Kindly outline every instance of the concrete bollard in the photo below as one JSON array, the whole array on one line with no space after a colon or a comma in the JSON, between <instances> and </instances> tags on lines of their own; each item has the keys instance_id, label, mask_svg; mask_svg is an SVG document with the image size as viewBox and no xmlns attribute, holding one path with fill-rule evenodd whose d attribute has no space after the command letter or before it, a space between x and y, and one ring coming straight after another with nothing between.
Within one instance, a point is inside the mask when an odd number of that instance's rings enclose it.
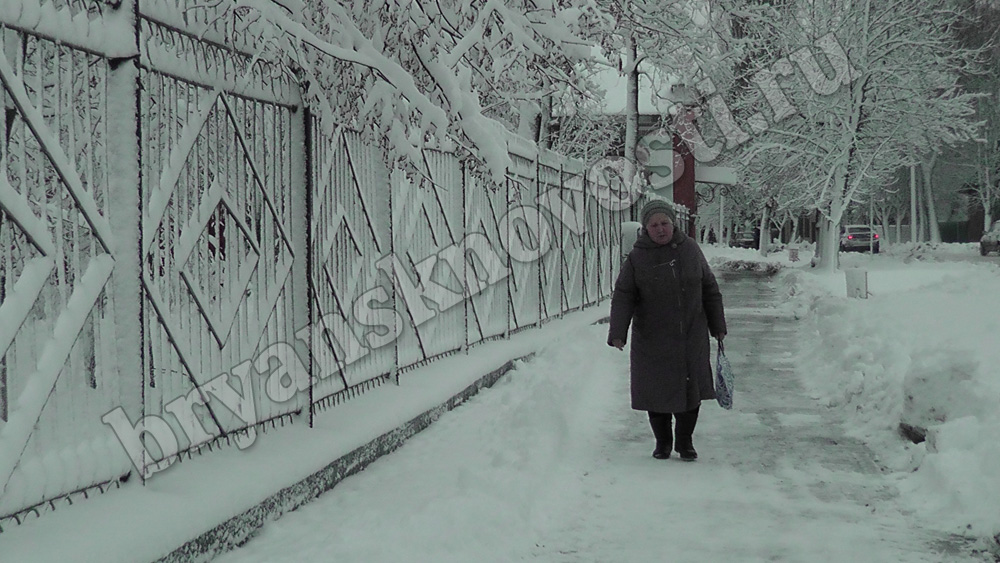
<instances>
[{"instance_id":1,"label":"concrete bollard","mask_svg":"<svg viewBox=\"0 0 1000 563\"><path fill-rule=\"evenodd\" d=\"M867 277L867 271L860 269L846 269L845 276L847 288L847 297L854 298L866 299L869 295Z\"/></svg>"}]
</instances>

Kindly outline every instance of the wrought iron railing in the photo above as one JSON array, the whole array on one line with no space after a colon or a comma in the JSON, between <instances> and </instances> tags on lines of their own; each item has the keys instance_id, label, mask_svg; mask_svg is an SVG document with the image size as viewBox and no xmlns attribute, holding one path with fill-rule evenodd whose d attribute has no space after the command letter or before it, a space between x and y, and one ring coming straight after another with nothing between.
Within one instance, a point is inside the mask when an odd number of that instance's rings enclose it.
<instances>
[{"instance_id":1,"label":"wrought iron railing","mask_svg":"<svg viewBox=\"0 0 1000 563\"><path fill-rule=\"evenodd\" d=\"M380 385L391 384L416 367L606 299L619 264L617 236L624 212L601 207L583 165L510 137L511 166L506 182L496 185L453 154L428 149L418 170L389 170L380 151L352 129L325 122L305 105L291 65L272 54L248 54L246 36L225 44L227 23L201 15L180 18L181 1L142 1L131 44L102 41L101 31L123 32L116 10L131 9L132 2L10 0L0 11L0 96L5 110L0 159L0 527L123 483L147 478L173 463L227 444L248 445L258 433L282 424L311 422L318 412ZM61 27L22 17L12 4L39 6L79 26Z\"/></svg>"}]
</instances>

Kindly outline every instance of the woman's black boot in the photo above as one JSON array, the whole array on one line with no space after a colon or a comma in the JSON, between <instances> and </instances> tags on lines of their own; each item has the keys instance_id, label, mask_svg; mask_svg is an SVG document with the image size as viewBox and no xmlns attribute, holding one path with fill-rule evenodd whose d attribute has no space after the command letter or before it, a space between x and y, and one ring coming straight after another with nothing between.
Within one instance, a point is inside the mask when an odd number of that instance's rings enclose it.
<instances>
[{"instance_id":1,"label":"woman's black boot","mask_svg":"<svg viewBox=\"0 0 1000 563\"><path fill-rule=\"evenodd\" d=\"M652 457L659 459L667 459L670 457L673 444L672 434L672 419L670 413L661 413L649 412L649 420L656 442Z\"/></svg>"},{"instance_id":2,"label":"woman's black boot","mask_svg":"<svg viewBox=\"0 0 1000 563\"><path fill-rule=\"evenodd\" d=\"M682 413L675 414L677 419L676 430L676 445L675 449L683 461L693 461L697 459L697 453L693 446L693 434L697 421L699 410L697 407L696 409Z\"/></svg>"}]
</instances>

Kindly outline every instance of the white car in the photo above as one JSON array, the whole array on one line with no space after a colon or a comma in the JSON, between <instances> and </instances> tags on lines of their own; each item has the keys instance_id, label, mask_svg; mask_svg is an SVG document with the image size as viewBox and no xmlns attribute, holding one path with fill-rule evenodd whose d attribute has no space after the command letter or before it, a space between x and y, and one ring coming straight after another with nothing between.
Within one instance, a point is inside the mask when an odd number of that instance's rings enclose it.
<instances>
[{"instance_id":1,"label":"white car","mask_svg":"<svg viewBox=\"0 0 1000 563\"><path fill-rule=\"evenodd\" d=\"M863 251L870 250L874 253L879 253L880 247L879 235L868 225L847 225L841 228L840 251L848 251L852 250Z\"/></svg>"}]
</instances>

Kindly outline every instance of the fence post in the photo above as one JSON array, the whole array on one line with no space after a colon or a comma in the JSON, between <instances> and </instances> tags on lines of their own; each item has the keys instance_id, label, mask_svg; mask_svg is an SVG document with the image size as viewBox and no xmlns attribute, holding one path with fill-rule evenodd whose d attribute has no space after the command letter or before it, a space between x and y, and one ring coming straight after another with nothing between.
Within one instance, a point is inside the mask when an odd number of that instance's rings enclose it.
<instances>
[{"instance_id":1,"label":"fence post","mask_svg":"<svg viewBox=\"0 0 1000 563\"><path fill-rule=\"evenodd\" d=\"M543 284L543 270L545 266L543 257L539 254L537 261L538 279L538 311L539 317L535 325L537 327L541 326L545 318L546 309L545 304L545 288ZM535 157L534 200L532 203L537 206L541 193L540 163L541 151L536 147ZM544 219L540 211L536 213L537 221L535 232L539 235L539 250L541 247L541 236L542 230L541 223Z\"/></svg>"},{"instance_id":2,"label":"fence post","mask_svg":"<svg viewBox=\"0 0 1000 563\"><path fill-rule=\"evenodd\" d=\"M588 273L587 262L589 260L588 251L588 235L591 228L589 217L588 196L586 180L586 166L582 166L580 173L580 186L582 194L581 204L583 209L581 211L583 219L581 225L582 230L580 239L583 249L582 253L581 272L582 285L581 290L581 310L586 310L588 297L587 290L588 279L587 274Z\"/></svg>"},{"instance_id":3,"label":"fence post","mask_svg":"<svg viewBox=\"0 0 1000 563\"><path fill-rule=\"evenodd\" d=\"M464 338L463 353L468 354L470 345L469 338L469 313L472 306L472 287L469 281L469 265L468 244L469 226L467 221L469 212L469 201L467 193L467 168L465 159L460 159L458 163L462 194L462 259L463 270L461 284L464 289L463 307L464 311ZM480 284L477 277L476 285Z\"/></svg>"},{"instance_id":4,"label":"fence post","mask_svg":"<svg viewBox=\"0 0 1000 563\"><path fill-rule=\"evenodd\" d=\"M108 207L115 264L107 291L114 304L114 325L126 329L116 331L115 346L116 365L122 397L137 396L140 420L146 416L145 385L147 378L145 350L146 342L146 320L142 286L142 213L143 199L142 156L140 146L142 135L142 117L140 96L141 76L137 56L109 60L108 85L108 99L121 103L120 107L107 106L108 138L107 158L110 201ZM119 10L130 11L134 22L134 50L138 54L140 26L137 0L120 5ZM146 481L144 472L140 471L140 480ZM151 460L142 460L144 465ZM126 327L137 327L133 331Z\"/></svg>"},{"instance_id":5,"label":"fence post","mask_svg":"<svg viewBox=\"0 0 1000 563\"><path fill-rule=\"evenodd\" d=\"M559 210L560 216L552 216L559 225L559 274L560 292L559 317L563 318L567 309L569 308L569 297L566 290L566 281L565 277L567 274L566 261L565 222L562 214L564 210L560 206ZM565 188L564 165L560 160L559 171L559 187L558 196L561 200L564 193Z\"/></svg>"},{"instance_id":6,"label":"fence post","mask_svg":"<svg viewBox=\"0 0 1000 563\"><path fill-rule=\"evenodd\" d=\"M314 211L313 206L315 190L313 174L315 165L314 156L316 131L314 126L312 112L303 104L301 117L302 125L301 129L292 127L293 138L292 147L302 147L301 151L292 150L293 170L303 170L302 189L300 194L292 193L293 217L304 217L297 229L292 227L292 236L297 258L293 263L293 314L295 331L305 329L310 336L302 351L309 377L307 400L308 418L308 427L313 429L315 414L315 370L313 355L311 350L313 334L311 324L314 318L313 292L311 288L314 278L314 247L312 238L314 222ZM303 166L299 167L293 164L297 162L296 153L302 153ZM301 139L294 138L301 131Z\"/></svg>"},{"instance_id":7,"label":"fence post","mask_svg":"<svg viewBox=\"0 0 1000 563\"><path fill-rule=\"evenodd\" d=\"M513 262L509 250L511 247L511 233L513 229L507 228L500 231L499 236L506 236L507 240L501 242L508 251L506 252L507 268L509 274L506 278L507 296L507 308L506 312L507 318L507 324L504 336L504 340L510 340L511 328L513 320L513 312L512 314L513 302L512 284L513 276ZM510 198L510 186L511 182L510 178L511 170L508 168L504 181L505 196L504 200L509 207Z\"/></svg>"},{"instance_id":8,"label":"fence post","mask_svg":"<svg viewBox=\"0 0 1000 563\"><path fill-rule=\"evenodd\" d=\"M393 315L393 323L399 322L402 318L399 313L398 288L396 266L397 262L395 240L395 213L393 196L397 187L393 181L398 177L394 169L387 170L389 185L387 197L388 217L388 238L390 271L388 272L391 295L392 310L397 313ZM402 333L403 327L395 326L393 334L397 337L392 339L393 355L393 362L390 376L398 387L400 382L399 373L400 364L399 347L399 340L398 336Z\"/></svg>"}]
</instances>

